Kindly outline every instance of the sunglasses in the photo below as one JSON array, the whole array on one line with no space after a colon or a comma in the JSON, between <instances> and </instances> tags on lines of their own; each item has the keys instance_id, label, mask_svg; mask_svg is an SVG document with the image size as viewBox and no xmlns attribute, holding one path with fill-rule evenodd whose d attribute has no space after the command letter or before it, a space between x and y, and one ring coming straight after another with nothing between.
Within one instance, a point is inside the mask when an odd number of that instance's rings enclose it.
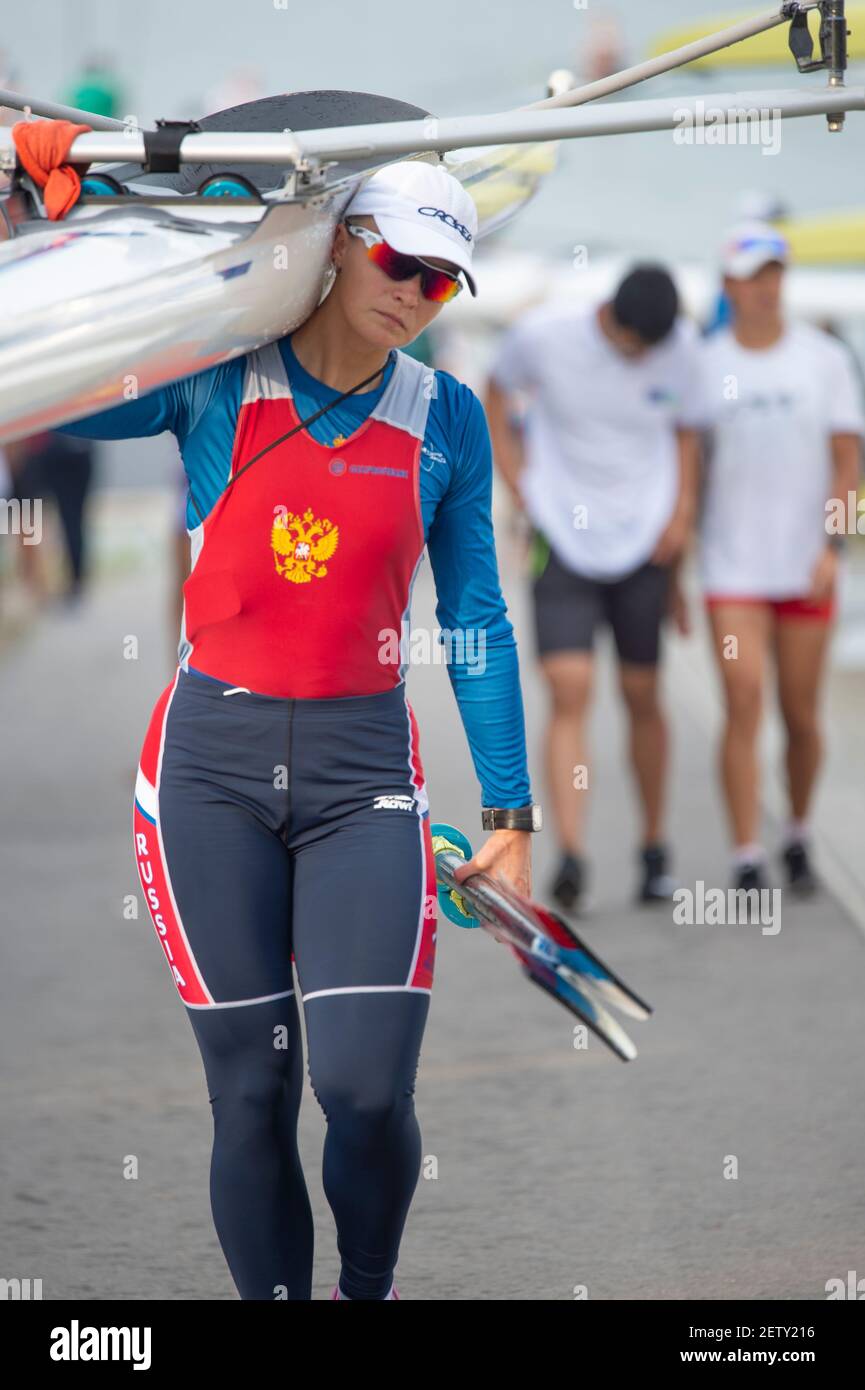
<instances>
[{"instance_id":1,"label":"sunglasses","mask_svg":"<svg viewBox=\"0 0 865 1390\"><path fill-rule=\"evenodd\" d=\"M365 227L346 222L345 226L349 234L358 237L365 243L368 257L393 280L400 281L411 279L420 272L422 293L426 299L438 303L445 303L453 299L463 288L462 283L457 276L430 265L418 257L398 252L387 243L381 235Z\"/></svg>"}]
</instances>

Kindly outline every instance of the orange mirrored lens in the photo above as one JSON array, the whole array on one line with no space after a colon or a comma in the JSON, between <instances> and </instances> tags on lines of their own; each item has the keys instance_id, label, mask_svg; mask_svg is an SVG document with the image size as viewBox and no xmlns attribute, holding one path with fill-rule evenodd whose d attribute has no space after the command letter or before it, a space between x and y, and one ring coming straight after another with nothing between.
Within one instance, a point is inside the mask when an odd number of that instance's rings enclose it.
<instances>
[{"instance_id":1,"label":"orange mirrored lens","mask_svg":"<svg viewBox=\"0 0 865 1390\"><path fill-rule=\"evenodd\" d=\"M398 252L385 242L380 242L368 248L368 255L390 278L398 281L412 278L420 272L422 293L428 300L439 303L445 303L454 298L462 287L461 282L445 272L425 265L415 257Z\"/></svg>"}]
</instances>

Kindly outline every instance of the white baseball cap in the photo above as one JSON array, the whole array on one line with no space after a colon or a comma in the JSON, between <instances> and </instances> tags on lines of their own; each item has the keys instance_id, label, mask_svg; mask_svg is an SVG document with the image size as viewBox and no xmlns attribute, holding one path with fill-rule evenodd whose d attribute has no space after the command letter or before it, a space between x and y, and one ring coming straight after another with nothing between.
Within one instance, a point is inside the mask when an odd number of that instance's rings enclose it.
<instances>
[{"instance_id":1,"label":"white baseball cap","mask_svg":"<svg viewBox=\"0 0 865 1390\"><path fill-rule=\"evenodd\" d=\"M478 221L475 203L460 181L441 166L418 160L404 160L384 167L370 176L354 196L343 215L374 215L379 232L396 251L426 258L435 257L449 260L463 271L472 295L478 294L471 270L472 255L477 234Z\"/></svg>"},{"instance_id":2,"label":"white baseball cap","mask_svg":"<svg viewBox=\"0 0 865 1390\"><path fill-rule=\"evenodd\" d=\"M732 231L722 251L722 268L725 275L735 279L748 279L764 266L774 261L786 264L789 259L790 249L787 239L771 224L763 222L751 222L742 224Z\"/></svg>"}]
</instances>

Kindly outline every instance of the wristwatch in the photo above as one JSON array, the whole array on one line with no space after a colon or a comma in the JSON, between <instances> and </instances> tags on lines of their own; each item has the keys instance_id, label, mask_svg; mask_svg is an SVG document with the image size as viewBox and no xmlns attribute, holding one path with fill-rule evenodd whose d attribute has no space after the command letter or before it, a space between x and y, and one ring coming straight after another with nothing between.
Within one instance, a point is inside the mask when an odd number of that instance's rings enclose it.
<instances>
[{"instance_id":1,"label":"wristwatch","mask_svg":"<svg viewBox=\"0 0 865 1390\"><path fill-rule=\"evenodd\" d=\"M842 533L830 533L827 540L827 544L828 548L834 551L839 552L844 550L846 543L846 535Z\"/></svg>"},{"instance_id":2,"label":"wristwatch","mask_svg":"<svg viewBox=\"0 0 865 1390\"><path fill-rule=\"evenodd\" d=\"M514 829L534 832L542 829L542 809L539 804L533 803L526 806L514 808L482 807L482 825L485 830Z\"/></svg>"}]
</instances>

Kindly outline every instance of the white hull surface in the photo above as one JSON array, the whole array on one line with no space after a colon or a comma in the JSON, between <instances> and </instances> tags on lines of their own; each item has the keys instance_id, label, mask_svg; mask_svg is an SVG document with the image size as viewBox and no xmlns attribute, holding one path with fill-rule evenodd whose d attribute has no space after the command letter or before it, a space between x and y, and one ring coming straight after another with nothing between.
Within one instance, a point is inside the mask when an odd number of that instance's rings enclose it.
<instances>
[{"instance_id":1,"label":"white hull surface","mask_svg":"<svg viewBox=\"0 0 865 1390\"><path fill-rule=\"evenodd\" d=\"M4 305L0 342L0 438L10 440L121 403L174 378L189 375L285 333L308 317L317 301L333 226L348 195L329 194L325 206L281 204L271 207L253 227L238 222L179 219L166 209L150 208L67 219L0 247L0 301Z\"/></svg>"},{"instance_id":2,"label":"white hull surface","mask_svg":"<svg viewBox=\"0 0 865 1390\"><path fill-rule=\"evenodd\" d=\"M125 197L83 198L61 223L35 219L19 224L13 237L0 244L0 441L10 441L122 403L169 381L192 374L284 335L305 320L319 302L334 230L359 183L388 158L361 167L336 166L335 181L293 200L265 187L264 201L183 196L164 176L130 181L142 191ZM524 204L553 163L555 146L544 144L457 152L447 157L447 168L464 180L478 203L482 232L499 225Z\"/></svg>"}]
</instances>

